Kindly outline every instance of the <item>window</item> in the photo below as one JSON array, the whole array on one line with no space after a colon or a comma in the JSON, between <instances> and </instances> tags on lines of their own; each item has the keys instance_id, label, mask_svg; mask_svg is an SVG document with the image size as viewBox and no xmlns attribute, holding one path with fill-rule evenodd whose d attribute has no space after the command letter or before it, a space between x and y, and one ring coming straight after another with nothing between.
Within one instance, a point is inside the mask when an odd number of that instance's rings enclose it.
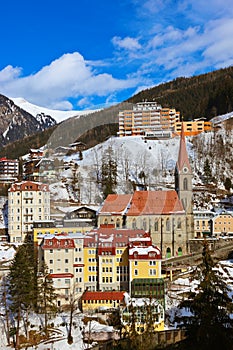
<instances>
[{"instance_id":1,"label":"window","mask_svg":"<svg viewBox=\"0 0 233 350\"><path fill-rule=\"evenodd\" d=\"M138 265L138 261L134 261L134 265L137 266Z\"/></svg>"},{"instance_id":2,"label":"window","mask_svg":"<svg viewBox=\"0 0 233 350\"><path fill-rule=\"evenodd\" d=\"M167 218L166 223L166 231L170 231L170 222L169 218Z\"/></svg>"},{"instance_id":3,"label":"window","mask_svg":"<svg viewBox=\"0 0 233 350\"><path fill-rule=\"evenodd\" d=\"M50 262L48 263L53 264L53 260L52 259L48 261Z\"/></svg>"},{"instance_id":4,"label":"window","mask_svg":"<svg viewBox=\"0 0 233 350\"><path fill-rule=\"evenodd\" d=\"M67 259L65 259L65 263L68 263L70 261Z\"/></svg>"},{"instance_id":5,"label":"window","mask_svg":"<svg viewBox=\"0 0 233 350\"><path fill-rule=\"evenodd\" d=\"M183 188L184 190L188 190L188 182L187 178L184 178L183 183Z\"/></svg>"},{"instance_id":6,"label":"window","mask_svg":"<svg viewBox=\"0 0 233 350\"><path fill-rule=\"evenodd\" d=\"M138 274L138 270L136 268L134 271L134 275L137 276Z\"/></svg>"},{"instance_id":7,"label":"window","mask_svg":"<svg viewBox=\"0 0 233 350\"><path fill-rule=\"evenodd\" d=\"M120 228L120 220L119 217L116 221L116 228Z\"/></svg>"},{"instance_id":8,"label":"window","mask_svg":"<svg viewBox=\"0 0 233 350\"><path fill-rule=\"evenodd\" d=\"M155 276L156 274L156 269L151 269L150 268L149 273L151 276Z\"/></svg>"},{"instance_id":9,"label":"window","mask_svg":"<svg viewBox=\"0 0 233 350\"><path fill-rule=\"evenodd\" d=\"M147 224L146 219L143 219L143 223L142 227L143 225L143 230L145 230L146 232L147 228Z\"/></svg>"},{"instance_id":10,"label":"window","mask_svg":"<svg viewBox=\"0 0 233 350\"><path fill-rule=\"evenodd\" d=\"M181 229L181 219L179 217L177 223L177 228L180 229Z\"/></svg>"},{"instance_id":11,"label":"window","mask_svg":"<svg viewBox=\"0 0 233 350\"><path fill-rule=\"evenodd\" d=\"M154 224L154 230L157 231L158 231L159 228L158 221L157 219Z\"/></svg>"},{"instance_id":12,"label":"window","mask_svg":"<svg viewBox=\"0 0 233 350\"><path fill-rule=\"evenodd\" d=\"M133 219L132 225L132 229L136 229L136 219Z\"/></svg>"}]
</instances>

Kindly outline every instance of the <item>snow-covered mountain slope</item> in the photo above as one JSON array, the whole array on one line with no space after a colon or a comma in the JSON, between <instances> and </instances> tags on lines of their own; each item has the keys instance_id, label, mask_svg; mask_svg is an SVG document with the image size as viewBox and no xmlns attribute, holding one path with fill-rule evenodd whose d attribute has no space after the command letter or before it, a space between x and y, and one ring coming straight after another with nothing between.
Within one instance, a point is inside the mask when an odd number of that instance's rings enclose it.
<instances>
[{"instance_id":1,"label":"snow-covered mountain slope","mask_svg":"<svg viewBox=\"0 0 233 350\"><path fill-rule=\"evenodd\" d=\"M28 112L14 104L12 100L7 97L3 95L0 95L0 147L8 144L15 141L22 139L27 136L43 131L48 128L52 126L56 125L56 121L51 116L47 116L35 117Z\"/></svg>"},{"instance_id":2,"label":"snow-covered mountain slope","mask_svg":"<svg viewBox=\"0 0 233 350\"><path fill-rule=\"evenodd\" d=\"M35 117L37 117L37 115L48 115L55 119L58 123L71 117L89 114L96 111L94 110L76 111L72 110L68 111L55 110L42 107L35 105L29 102L24 99L19 97L20 98L11 98L11 99L15 104L16 105L23 109Z\"/></svg>"}]
</instances>

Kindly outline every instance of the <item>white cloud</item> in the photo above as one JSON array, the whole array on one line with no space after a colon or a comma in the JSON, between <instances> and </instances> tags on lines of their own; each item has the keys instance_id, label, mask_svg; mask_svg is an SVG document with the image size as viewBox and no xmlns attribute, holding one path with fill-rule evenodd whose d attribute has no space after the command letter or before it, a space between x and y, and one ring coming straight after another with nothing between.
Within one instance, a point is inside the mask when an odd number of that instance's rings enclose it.
<instances>
[{"instance_id":1,"label":"white cloud","mask_svg":"<svg viewBox=\"0 0 233 350\"><path fill-rule=\"evenodd\" d=\"M20 76L22 69L9 66L0 71L0 91L7 96L17 97L21 96L33 103L52 108L59 105L70 109L71 105L67 98L74 98L94 95L103 96L112 92L128 88L135 85L135 81L127 79L116 79L110 74L105 73L99 74L91 67L77 51L73 53L66 54L55 60L34 74L24 77Z\"/></svg>"},{"instance_id":2,"label":"white cloud","mask_svg":"<svg viewBox=\"0 0 233 350\"><path fill-rule=\"evenodd\" d=\"M20 76L21 70L20 68L16 67L15 68L10 65L9 65L0 71L0 83L2 82L6 82L11 81L15 79Z\"/></svg>"},{"instance_id":3,"label":"white cloud","mask_svg":"<svg viewBox=\"0 0 233 350\"><path fill-rule=\"evenodd\" d=\"M116 36L112 38L112 44L118 48L120 48L125 49L131 51L137 50L141 48L141 46L137 38L127 37L123 38Z\"/></svg>"}]
</instances>

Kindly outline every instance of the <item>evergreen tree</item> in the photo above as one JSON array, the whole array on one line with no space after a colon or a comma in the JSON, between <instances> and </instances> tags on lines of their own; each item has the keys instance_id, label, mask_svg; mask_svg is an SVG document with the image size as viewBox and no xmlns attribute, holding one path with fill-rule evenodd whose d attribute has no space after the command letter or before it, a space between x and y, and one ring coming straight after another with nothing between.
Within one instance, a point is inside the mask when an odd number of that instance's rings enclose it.
<instances>
[{"instance_id":1,"label":"evergreen tree","mask_svg":"<svg viewBox=\"0 0 233 350\"><path fill-rule=\"evenodd\" d=\"M29 311L33 309L35 305L36 296L35 273L34 259L32 254L33 250L30 243L25 242L22 246L21 245L18 249L13 260L10 270L8 278L9 282L9 290L10 308L16 319L16 348L20 347L19 346L19 329L21 320L25 321L24 322L26 336L27 338L28 315Z\"/></svg>"},{"instance_id":2,"label":"evergreen tree","mask_svg":"<svg viewBox=\"0 0 233 350\"><path fill-rule=\"evenodd\" d=\"M55 292L55 290L53 286L53 282L49 275L47 265L43 263L38 281L38 297L37 301L38 309L40 312L44 314L44 329L46 337L48 337L48 320L50 316L51 315L55 315L57 311L57 304L56 300L57 296Z\"/></svg>"},{"instance_id":3,"label":"evergreen tree","mask_svg":"<svg viewBox=\"0 0 233 350\"><path fill-rule=\"evenodd\" d=\"M117 184L117 165L116 160L115 160L113 155L113 151L111 147L109 147L103 156L102 163L102 169L101 173L102 173L101 181L104 198L106 198L108 194L115 193L115 188Z\"/></svg>"},{"instance_id":4,"label":"evergreen tree","mask_svg":"<svg viewBox=\"0 0 233 350\"><path fill-rule=\"evenodd\" d=\"M228 294L229 290L220 273L216 268L212 258L210 254L207 241L205 240L203 250L203 261L200 266L199 277L200 282L197 291L190 293L188 300L183 301L180 305L181 308L186 307L191 313L191 317L180 317L187 329L187 339L180 348L193 350L195 349L204 350L223 348L228 350L233 349L232 341L233 339L233 324L229 314L232 312L232 302Z\"/></svg>"},{"instance_id":5,"label":"evergreen tree","mask_svg":"<svg viewBox=\"0 0 233 350\"><path fill-rule=\"evenodd\" d=\"M212 173L209 162L208 157L205 161L204 166L204 182L207 183L211 181L212 179Z\"/></svg>"}]
</instances>

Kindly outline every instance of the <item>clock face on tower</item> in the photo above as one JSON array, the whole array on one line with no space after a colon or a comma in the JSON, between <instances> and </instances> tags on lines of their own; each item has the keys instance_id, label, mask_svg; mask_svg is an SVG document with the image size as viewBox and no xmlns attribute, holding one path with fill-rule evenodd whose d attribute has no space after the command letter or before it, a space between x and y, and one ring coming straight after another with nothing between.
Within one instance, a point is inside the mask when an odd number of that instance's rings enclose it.
<instances>
[{"instance_id":1,"label":"clock face on tower","mask_svg":"<svg viewBox=\"0 0 233 350\"><path fill-rule=\"evenodd\" d=\"M188 168L186 167L184 167L183 170L184 173L187 173L188 172Z\"/></svg>"}]
</instances>

